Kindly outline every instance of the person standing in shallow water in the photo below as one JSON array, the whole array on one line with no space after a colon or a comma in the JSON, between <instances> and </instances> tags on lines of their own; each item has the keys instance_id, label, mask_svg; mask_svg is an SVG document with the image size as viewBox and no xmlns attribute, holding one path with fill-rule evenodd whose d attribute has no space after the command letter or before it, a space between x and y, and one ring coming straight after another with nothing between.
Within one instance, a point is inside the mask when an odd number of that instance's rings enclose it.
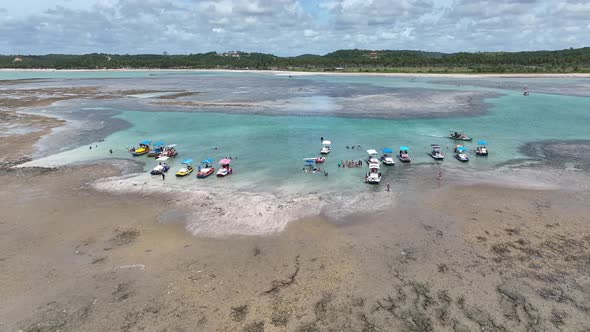
<instances>
[{"instance_id":1,"label":"person standing in shallow water","mask_svg":"<svg viewBox=\"0 0 590 332\"><path fill-rule=\"evenodd\" d=\"M324 141L324 137L322 135L321 139L322 143Z\"/></svg>"},{"instance_id":2,"label":"person standing in shallow water","mask_svg":"<svg viewBox=\"0 0 590 332\"><path fill-rule=\"evenodd\" d=\"M163 171L161 173L162 177L163 182L165 179L165 174Z\"/></svg>"}]
</instances>

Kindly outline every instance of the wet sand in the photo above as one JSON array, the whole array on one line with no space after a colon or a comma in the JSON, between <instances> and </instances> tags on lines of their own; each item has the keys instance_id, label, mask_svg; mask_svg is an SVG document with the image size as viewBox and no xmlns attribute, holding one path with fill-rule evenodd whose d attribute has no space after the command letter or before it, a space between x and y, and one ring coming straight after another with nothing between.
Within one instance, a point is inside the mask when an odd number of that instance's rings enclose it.
<instances>
[{"instance_id":1,"label":"wet sand","mask_svg":"<svg viewBox=\"0 0 590 332\"><path fill-rule=\"evenodd\" d=\"M318 217L292 222L284 232L270 236L213 238L191 237L180 222L158 223L159 217L171 205L164 196L110 195L91 189L90 181L120 172L109 165L87 165L56 170L20 169L1 172L0 209L5 216L0 224L1 271L0 288L4 305L0 307L0 329L8 331L197 330L289 331L364 330L434 331L444 330L471 331L480 329L494 331L562 330L581 331L589 328L590 294L587 276L590 271L590 238L588 193L511 189L489 186L460 186L429 190L416 197L408 197L383 212L336 221Z\"/></svg>"}]
</instances>

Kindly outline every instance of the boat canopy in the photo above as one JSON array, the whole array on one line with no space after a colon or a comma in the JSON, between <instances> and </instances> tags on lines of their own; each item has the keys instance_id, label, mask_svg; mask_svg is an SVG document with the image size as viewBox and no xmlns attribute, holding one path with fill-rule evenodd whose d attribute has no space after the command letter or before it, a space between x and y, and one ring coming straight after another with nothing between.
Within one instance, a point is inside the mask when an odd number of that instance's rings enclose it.
<instances>
[{"instance_id":1,"label":"boat canopy","mask_svg":"<svg viewBox=\"0 0 590 332\"><path fill-rule=\"evenodd\" d=\"M212 160L210 159L206 159L201 162L204 164L212 164Z\"/></svg>"},{"instance_id":2,"label":"boat canopy","mask_svg":"<svg viewBox=\"0 0 590 332\"><path fill-rule=\"evenodd\" d=\"M388 148L382 148L382 152L385 153L392 153L393 151L392 149Z\"/></svg>"},{"instance_id":3,"label":"boat canopy","mask_svg":"<svg viewBox=\"0 0 590 332\"><path fill-rule=\"evenodd\" d=\"M173 148L177 146L177 144L170 144L165 147L167 148Z\"/></svg>"},{"instance_id":4,"label":"boat canopy","mask_svg":"<svg viewBox=\"0 0 590 332\"><path fill-rule=\"evenodd\" d=\"M367 152L369 155L373 155L377 154L377 151L374 149L371 149L367 150Z\"/></svg>"},{"instance_id":5,"label":"boat canopy","mask_svg":"<svg viewBox=\"0 0 590 332\"><path fill-rule=\"evenodd\" d=\"M141 145L150 145L151 143L152 142L148 140L144 140L138 143Z\"/></svg>"},{"instance_id":6,"label":"boat canopy","mask_svg":"<svg viewBox=\"0 0 590 332\"><path fill-rule=\"evenodd\" d=\"M169 159L171 157L166 156L162 156L162 157L157 158L157 161L165 161Z\"/></svg>"},{"instance_id":7,"label":"boat canopy","mask_svg":"<svg viewBox=\"0 0 590 332\"><path fill-rule=\"evenodd\" d=\"M440 148L440 145L438 144L431 144L431 147L434 148Z\"/></svg>"},{"instance_id":8,"label":"boat canopy","mask_svg":"<svg viewBox=\"0 0 590 332\"><path fill-rule=\"evenodd\" d=\"M331 145L331 141L327 140L325 140L321 143L324 145Z\"/></svg>"},{"instance_id":9,"label":"boat canopy","mask_svg":"<svg viewBox=\"0 0 590 332\"><path fill-rule=\"evenodd\" d=\"M305 158L302 160L307 161L311 161L316 162L314 161L318 158Z\"/></svg>"},{"instance_id":10,"label":"boat canopy","mask_svg":"<svg viewBox=\"0 0 590 332\"><path fill-rule=\"evenodd\" d=\"M231 160L226 158L222 159L219 162L219 164L224 165L229 165L231 162Z\"/></svg>"},{"instance_id":11,"label":"boat canopy","mask_svg":"<svg viewBox=\"0 0 590 332\"><path fill-rule=\"evenodd\" d=\"M369 166L370 169L380 169L380 165L377 163L370 163Z\"/></svg>"},{"instance_id":12,"label":"boat canopy","mask_svg":"<svg viewBox=\"0 0 590 332\"><path fill-rule=\"evenodd\" d=\"M165 144L165 143L161 141L158 141L154 143L154 146L159 147L164 146Z\"/></svg>"},{"instance_id":13,"label":"boat canopy","mask_svg":"<svg viewBox=\"0 0 590 332\"><path fill-rule=\"evenodd\" d=\"M450 133L456 133L454 132L460 133L464 133L464 131L460 130L450 130Z\"/></svg>"},{"instance_id":14,"label":"boat canopy","mask_svg":"<svg viewBox=\"0 0 590 332\"><path fill-rule=\"evenodd\" d=\"M479 145L487 145L487 142L484 140L480 140L476 143Z\"/></svg>"},{"instance_id":15,"label":"boat canopy","mask_svg":"<svg viewBox=\"0 0 590 332\"><path fill-rule=\"evenodd\" d=\"M305 161L306 165L309 165L314 164L315 161L313 160L306 159Z\"/></svg>"},{"instance_id":16,"label":"boat canopy","mask_svg":"<svg viewBox=\"0 0 590 332\"><path fill-rule=\"evenodd\" d=\"M191 159L186 159L182 161L182 164L192 164L193 160Z\"/></svg>"},{"instance_id":17,"label":"boat canopy","mask_svg":"<svg viewBox=\"0 0 590 332\"><path fill-rule=\"evenodd\" d=\"M400 146L400 151L407 151L410 149L406 146Z\"/></svg>"},{"instance_id":18,"label":"boat canopy","mask_svg":"<svg viewBox=\"0 0 590 332\"><path fill-rule=\"evenodd\" d=\"M461 146L460 146L455 149L459 152L463 152L467 151L467 149Z\"/></svg>"}]
</instances>

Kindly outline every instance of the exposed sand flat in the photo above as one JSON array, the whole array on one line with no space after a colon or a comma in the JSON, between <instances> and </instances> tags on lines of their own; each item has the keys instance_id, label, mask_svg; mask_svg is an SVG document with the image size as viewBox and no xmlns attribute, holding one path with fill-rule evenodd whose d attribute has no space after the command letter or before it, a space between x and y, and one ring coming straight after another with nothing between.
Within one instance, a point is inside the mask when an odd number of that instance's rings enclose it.
<instances>
[{"instance_id":1,"label":"exposed sand flat","mask_svg":"<svg viewBox=\"0 0 590 332\"><path fill-rule=\"evenodd\" d=\"M0 210L6 213L0 227L1 269L0 286L4 305L0 309L0 328L9 331L24 330L100 331L105 329L140 330L144 329L259 330L345 330L379 329L435 331L453 328L460 330L587 330L590 294L586 276L590 269L590 225L587 193L511 189L489 186L446 187L409 198L379 213L352 216L339 226L326 219L313 218L291 223L282 233L268 237L235 237L211 239L194 237L184 230L182 217L175 223L168 213L166 225L158 222L160 214L175 206L163 198L133 194L113 196L90 189L89 181L119 173L111 167L93 165L54 170L32 169L13 170L0 174Z\"/></svg>"}]
</instances>

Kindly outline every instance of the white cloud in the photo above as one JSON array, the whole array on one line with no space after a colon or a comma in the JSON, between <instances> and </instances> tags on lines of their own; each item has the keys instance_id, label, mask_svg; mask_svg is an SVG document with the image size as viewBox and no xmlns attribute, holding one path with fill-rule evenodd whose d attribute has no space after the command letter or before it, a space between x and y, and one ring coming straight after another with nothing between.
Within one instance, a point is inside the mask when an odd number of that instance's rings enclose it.
<instances>
[{"instance_id":1,"label":"white cloud","mask_svg":"<svg viewBox=\"0 0 590 332\"><path fill-rule=\"evenodd\" d=\"M343 48L393 49L418 49L448 52L459 51L541 49L556 49L590 45L589 25L590 3L586 0L424 0L339 0L317 1L311 6L301 0L58 0L49 3L43 0L18 0L5 5L0 20L0 53L28 53L41 54L57 52L68 53L106 52L121 53L160 53L165 50L171 53L190 53L236 49L291 55L306 53L324 53Z\"/></svg>"}]
</instances>

